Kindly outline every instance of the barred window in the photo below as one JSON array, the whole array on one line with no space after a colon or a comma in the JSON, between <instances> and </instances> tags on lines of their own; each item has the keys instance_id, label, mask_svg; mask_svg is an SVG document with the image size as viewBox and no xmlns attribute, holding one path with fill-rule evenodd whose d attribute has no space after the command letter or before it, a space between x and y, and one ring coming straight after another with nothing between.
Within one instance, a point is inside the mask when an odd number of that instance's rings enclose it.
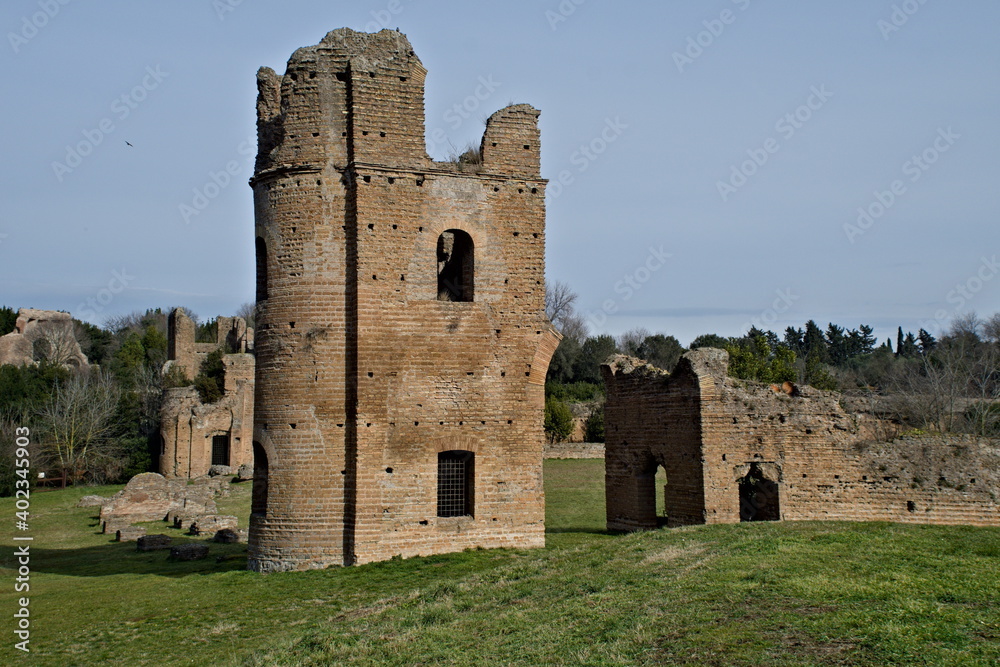
<instances>
[{"instance_id":1,"label":"barred window","mask_svg":"<svg viewBox=\"0 0 1000 667\"><path fill-rule=\"evenodd\" d=\"M437 516L442 517L473 516L473 508L474 452L459 450L445 451L438 454L438 489Z\"/></svg>"},{"instance_id":2,"label":"barred window","mask_svg":"<svg viewBox=\"0 0 1000 667\"><path fill-rule=\"evenodd\" d=\"M215 435L212 439L212 465L217 465L230 466L230 444L228 435Z\"/></svg>"}]
</instances>

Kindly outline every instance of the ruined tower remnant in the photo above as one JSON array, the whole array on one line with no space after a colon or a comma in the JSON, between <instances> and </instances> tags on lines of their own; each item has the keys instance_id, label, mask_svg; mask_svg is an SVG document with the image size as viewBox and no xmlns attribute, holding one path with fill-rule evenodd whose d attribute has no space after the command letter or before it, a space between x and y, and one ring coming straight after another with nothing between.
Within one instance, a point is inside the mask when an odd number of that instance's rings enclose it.
<instances>
[{"instance_id":1,"label":"ruined tower remnant","mask_svg":"<svg viewBox=\"0 0 1000 667\"><path fill-rule=\"evenodd\" d=\"M544 377L559 337L544 316L544 181L539 174L538 110L524 104L510 106L489 117L477 159L454 164L431 161L425 149L423 87L426 72L403 34L387 30L368 35L344 29L331 32L317 45L295 51L282 77L267 67L258 71L258 156L252 184L255 199L258 308L253 450L255 473L248 566L260 571L323 567L482 547L535 547L544 543L542 470Z\"/></svg>"}]
</instances>

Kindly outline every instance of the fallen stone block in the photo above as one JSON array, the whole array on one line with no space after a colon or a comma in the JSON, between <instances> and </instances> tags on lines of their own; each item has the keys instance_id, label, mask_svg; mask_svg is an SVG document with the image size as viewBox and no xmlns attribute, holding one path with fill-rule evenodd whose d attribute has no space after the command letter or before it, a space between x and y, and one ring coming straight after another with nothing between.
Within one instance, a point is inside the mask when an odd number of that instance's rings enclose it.
<instances>
[{"instance_id":1,"label":"fallen stone block","mask_svg":"<svg viewBox=\"0 0 1000 667\"><path fill-rule=\"evenodd\" d=\"M213 542L230 544L231 543L236 543L240 541L240 535L236 530L225 528L216 532L213 538Z\"/></svg>"},{"instance_id":2,"label":"fallen stone block","mask_svg":"<svg viewBox=\"0 0 1000 667\"><path fill-rule=\"evenodd\" d=\"M252 464L244 463L237 469L235 481L240 482L253 480L254 468Z\"/></svg>"},{"instance_id":3,"label":"fallen stone block","mask_svg":"<svg viewBox=\"0 0 1000 667\"><path fill-rule=\"evenodd\" d=\"M224 515L204 515L196 518L190 528L191 535L213 535L217 532L223 529L227 529L236 530L238 526L238 519L236 516Z\"/></svg>"},{"instance_id":4,"label":"fallen stone block","mask_svg":"<svg viewBox=\"0 0 1000 667\"><path fill-rule=\"evenodd\" d=\"M129 525L119 528L116 532L116 541L122 542L129 541L135 541L145 536L146 531L145 527Z\"/></svg>"},{"instance_id":5,"label":"fallen stone block","mask_svg":"<svg viewBox=\"0 0 1000 667\"><path fill-rule=\"evenodd\" d=\"M141 536L137 540L137 551L150 551L167 549L171 548L172 538L169 536L161 534Z\"/></svg>"},{"instance_id":6,"label":"fallen stone block","mask_svg":"<svg viewBox=\"0 0 1000 667\"><path fill-rule=\"evenodd\" d=\"M103 506L105 502L111 501L111 498L98 495L88 495L83 497L77 502L76 507L94 507Z\"/></svg>"},{"instance_id":7,"label":"fallen stone block","mask_svg":"<svg viewBox=\"0 0 1000 667\"><path fill-rule=\"evenodd\" d=\"M216 477L226 475L232 475L233 473L231 466L221 465L213 465L209 468L208 475L210 477Z\"/></svg>"}]
</instances>

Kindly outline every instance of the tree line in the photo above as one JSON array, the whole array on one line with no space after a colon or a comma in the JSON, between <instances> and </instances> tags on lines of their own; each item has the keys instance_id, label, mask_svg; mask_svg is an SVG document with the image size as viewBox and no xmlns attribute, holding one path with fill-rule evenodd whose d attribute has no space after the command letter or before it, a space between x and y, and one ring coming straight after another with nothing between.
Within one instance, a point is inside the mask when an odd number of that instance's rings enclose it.
<instances>
[{"instance_id":1,"label":"tree line","mask_svg":"<svg viewBox=\"0 0 1000 667\"><path fill-rule=\"evenodd\" d=\"M594 407L587 422L587 437L603 435L603 389L599 366L614 353L641 358L663 370L672 371L685 351L702 347L724 348L729 354L729 375L737 379L778 384L788 381L866 399L873 411L912 427L1000 436L1000 312L984 319L972 313L956 318L940 339L922 328L915 334L898 328L895 343L890 339L878 343L872 326L864 324L851 328L829 322L824 328L811 319L801 327L788 327L780 334L753 327L741 337L725 337L711 333L698 336L686 348L672 335L635 328L616 337L605 334L590 336L583 318L574 309L577 295L564 283L555 283L546 289L546 314L564 336L551 361L546 381L546 432L551 440L566 439L573 430L571 404L588 402Z\"/></svg>"}]
</instances>

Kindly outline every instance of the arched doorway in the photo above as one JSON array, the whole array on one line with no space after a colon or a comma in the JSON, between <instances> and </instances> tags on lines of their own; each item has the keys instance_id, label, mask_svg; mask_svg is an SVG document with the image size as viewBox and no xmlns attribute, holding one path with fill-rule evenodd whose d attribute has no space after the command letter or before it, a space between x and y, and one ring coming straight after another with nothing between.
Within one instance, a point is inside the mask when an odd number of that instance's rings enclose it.
<instances>
[{"instance_id":1,"label":"arched doorway","mask_svg":"<svg viewBox=\"0 0 1000 667\"><path fill-rule=\"evenodd\" d=\"M751 463L746 475L739 480L740 516L740 521L780 521L779 487L777 483L767 478L758 463Z\"/></svg>"}]
</instances>

